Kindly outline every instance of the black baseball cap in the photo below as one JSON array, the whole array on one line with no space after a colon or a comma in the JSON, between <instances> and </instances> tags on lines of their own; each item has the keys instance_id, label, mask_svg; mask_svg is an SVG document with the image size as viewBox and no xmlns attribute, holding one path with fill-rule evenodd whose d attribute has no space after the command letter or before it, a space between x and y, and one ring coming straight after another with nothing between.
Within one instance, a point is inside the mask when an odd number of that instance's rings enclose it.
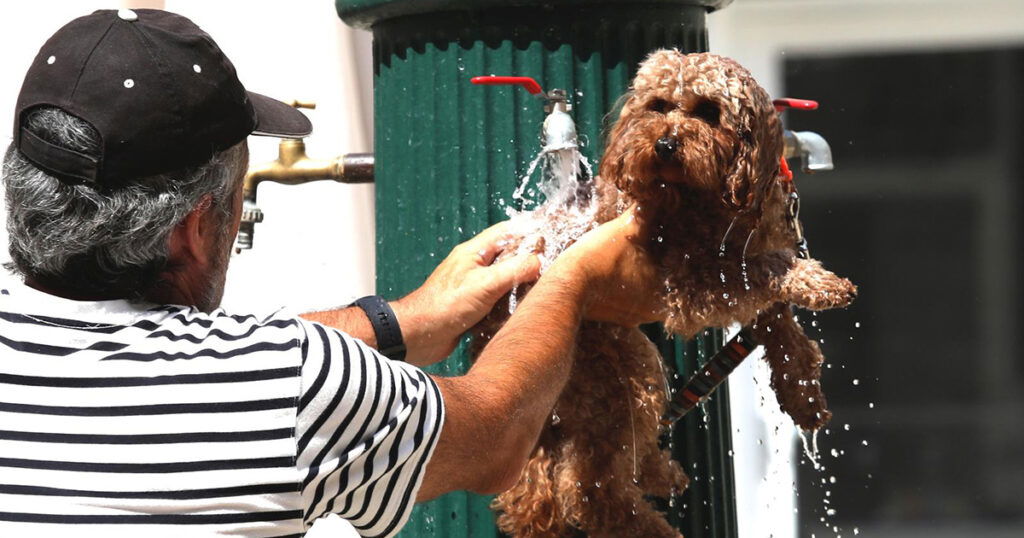
<instances>
[{"instance_id":1,"label":"black baseball cap","mask_svg":"<svg viewBox=\"0 0 1024 538\"><path fill-rule=\"evenodd\" d=\"M97 188L122 186L125 182L204 163L217 153L239 143L250 134L290 138L307 136L313 128L307 117L290 105L246 90L237 77L235 68L209 35L184 16L160 10L144 9L130 10L101 10L74 20L60 29L43 45L27 73L17 101L14 130L14 144L33 164L66 182L94 184ZM101 136L100 155L92 156L57 146L22 128L27 113L35 107L54 106L89 123Z\"/></svg>"}]
</instances>

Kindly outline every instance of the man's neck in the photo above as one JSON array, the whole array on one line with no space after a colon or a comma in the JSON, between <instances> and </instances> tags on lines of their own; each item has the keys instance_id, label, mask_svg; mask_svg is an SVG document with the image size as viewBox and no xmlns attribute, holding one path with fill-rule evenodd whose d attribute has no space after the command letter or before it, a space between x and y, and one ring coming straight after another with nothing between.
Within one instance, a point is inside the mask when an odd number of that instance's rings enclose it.
<instances>
[{"instance_id":1,"label":"man's neck","mask_svg":"<svg viewBox=\"0 0 1024 538\"><path fill-rule=\"evenodd\" d=\"M97 294L83 293L79 291L63 289L45 284L32 277L26 277L23 282L28 286L38 291L54 296L77 301L104 301L109 300L128 299L125 297L118 297L111 294Z\"/></svg>"}]
</instances>

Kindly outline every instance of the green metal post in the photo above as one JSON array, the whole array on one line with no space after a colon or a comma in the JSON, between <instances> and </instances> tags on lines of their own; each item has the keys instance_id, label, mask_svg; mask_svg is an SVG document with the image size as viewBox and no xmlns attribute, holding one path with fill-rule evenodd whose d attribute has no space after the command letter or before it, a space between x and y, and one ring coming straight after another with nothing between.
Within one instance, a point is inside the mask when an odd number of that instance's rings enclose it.
<instances>
[{"instance_id":1,"label":"green metal post","mask_svg":"<svg viewBox=\"0 0 1024 538\"><path fill-rule=\"evenodd\" d=\"M336 0L338 12L346 23L373 31L377 237L377 292L395 298L419 285L450 249L494 222L503 220L515 186L540 147L539 130L544 114L539 102L517 87L473 87L468 80L475 75L521 75L534 77L545 89L560 88L568 90L586 156L597 165L607 116L626 89L639 62L652 50L667 47L693 52L707 50L706 12L726 6L731 0L468 0ZM689 536L736 537L727 389L723 385L703 412L695 412L678 424L669 442L693 480L688 492L664 505L672 521ZM461 492L418 506L401 536L409 537L498 537L488 498ZM678 371L678 386L722 343L719 332L688 342L662 338L652 331L669 364ZM453 375L466 371L464 346L432 372Z\"/></svg>"}]
</instances>

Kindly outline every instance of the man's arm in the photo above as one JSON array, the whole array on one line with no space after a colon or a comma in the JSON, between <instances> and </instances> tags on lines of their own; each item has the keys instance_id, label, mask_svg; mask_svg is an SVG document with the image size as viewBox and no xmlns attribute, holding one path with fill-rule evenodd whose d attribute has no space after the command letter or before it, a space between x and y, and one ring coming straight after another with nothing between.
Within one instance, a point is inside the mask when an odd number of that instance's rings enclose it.
<instances>
[{"instance_id":1,"label":"man's arm","mask_svg":"<svg viewBox=\"0 0 1024 538\"><path fill-rule=\"evenodd\" d=\"M429 462L417 499L423 501L450 491L465 489L482 493L500 492L515 484L571 371L576 334L582 318L633 326L661 318L657 292L658 284L653 265L632 242L639 228L630 213L589 233L559 257L520 304L516 311L483 351L467 375L454 378L434 377L444 399L446 418L437 447Z\"/></svg>"},{"instance_id":2,"label":"man's arm","mask_svg":"<svg viewBox=\"0 0 1024 538\"><path fill-rule=\"evenodd\" d=\"M434 271L422 286L405 297L389 303L399 321L407 351L406 362L422 367L444 359L453 351L460 337L487 314L497 300L518 284L535 281L539 272L539 263L534 255L520 255L491 265L503 249L504 227L504 222L489 228L472 239L456 247ZM303 318L338 329L377 348L375 334L365 313L358 306L341 309L303 314Z\"/></svg>"},{"instance_id":3,"label":"man's arm","mask_svg":"<svg viewBox=\"0 0 1024 538\"><path fill-rule=\"evenodd\" d=\"M483 493L500 492L514 484L571 370L575 337L581 320L584 286L579 280L549 272L537 283L502 329L493 338L466 375L454 378L432 376L443 394L446 416L440 439L426 470L426 474L418 495L418 501L428 500L446 492L463 489Z\"/></svg>"}]
</instances>

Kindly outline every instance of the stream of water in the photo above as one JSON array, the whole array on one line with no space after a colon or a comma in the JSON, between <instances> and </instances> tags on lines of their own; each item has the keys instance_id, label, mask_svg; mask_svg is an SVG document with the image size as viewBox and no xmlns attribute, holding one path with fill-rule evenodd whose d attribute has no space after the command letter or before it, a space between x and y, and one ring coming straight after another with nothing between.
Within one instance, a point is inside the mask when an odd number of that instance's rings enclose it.
<instances>
[{"instance_id":1,"label":"stream of water","mask_svg":"<svg viewBox=\"0 0 1024 538\"><path fill-rule=\"evenodd\" d=\"M543 147L528 168L512 195L516 207L506 207L506 212L510 220L510 232L525 239L518 245L517 254L538 251L542 272L546 271L556 257L580 236L594 226L598 200L594 191L593 172L591 164L580 152L578 146L570 143ZM509 304L510 313L516 309L517 295L513 289Z\"/></svg>"}]
</instances>

